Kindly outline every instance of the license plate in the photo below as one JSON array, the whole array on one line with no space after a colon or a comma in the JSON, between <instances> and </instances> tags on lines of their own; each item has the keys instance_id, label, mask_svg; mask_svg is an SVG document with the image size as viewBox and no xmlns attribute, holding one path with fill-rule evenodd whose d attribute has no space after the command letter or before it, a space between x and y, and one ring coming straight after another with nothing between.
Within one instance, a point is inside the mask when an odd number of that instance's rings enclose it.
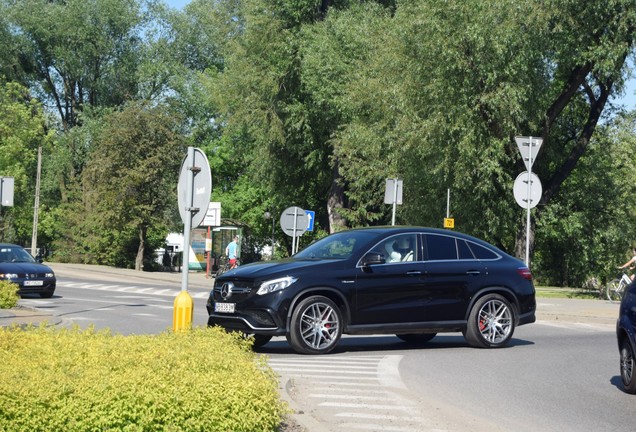
<instances>
[{"instance_id":1,"label":"license plate","mask_svg":"<svg viewBox=\"0 0 636 432\"><path fill-rule=\"evenodd\" d=\"M28 280L24 281L24 286L43 286L43 281L39 280Z\"/></svg>"},{"instance_id":2,"label":"license plate","mask_svg":"<svg viewBox=\"0 0 636 432\"><path fill-rule=\"evenodd\" d=\"M215 304L214 308L215 312L224 313L234 313L235 311L235 303L215 303Z\"/></svg>"}]
</instances>

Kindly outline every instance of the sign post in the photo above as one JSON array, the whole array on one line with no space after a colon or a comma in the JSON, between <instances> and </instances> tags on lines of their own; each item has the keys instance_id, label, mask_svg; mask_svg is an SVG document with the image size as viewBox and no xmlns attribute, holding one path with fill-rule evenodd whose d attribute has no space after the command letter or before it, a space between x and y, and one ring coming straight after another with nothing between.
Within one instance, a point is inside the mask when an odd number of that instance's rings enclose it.
<instances>
[{"instance_id":1,"label":"sign post","mask_svg":"<svg viewBox=\"0 0 636 432\"><path fill-rule=\"evenodd\" d=\"M198 226L203 220L208 209L211 190L211 176L209 164L206 155L200 150L193 147L188 147L188 153L182 164L178 185L178 197L179 211L184 224L184 236L182 282L180 294L174 300L173 331L187 329L191 327L193 312L193 301L188 291L189 256L192 228Z\"/></svg>"},{"instance_id":2,"label":"sign post","mask_svg":"<svg viewBox=\"0 0 636 432\"><path fill-rule=\"evenodd\" d=\"M201 224L203 226L207 226L207 234L205 246L206 256L206 278L209 278L211 271L211 260L212 248L211 227L214 226L221 226L221 202L210 202L205 216Z\"/></svg>"},{"instance_id":3,"label":"sign post","mask_svg":"<svg viewBox=\"0 0 636 432\"><path fill-rule=\"evenodd\" d=\"M389 178L391 179L386 179L385 191L385 195L384 204L393 204L392 215L392 225L395 225L396 211L396 206L402 204L402 197L403 181L397 178L393 179Z\"/></svg>"},{"instance_id":4,"label":"sign post","mask_svg":"<svg viewBox=\"0 0 636 432\"><path fill-rule=\"evenodd\" d=\"M287 235L292 237L292 255L296 253L298 246L297 238L306 231L309 225L309 217L305 210L299 207L289 207L282 212L280 219L281 228Z\"/></svg>"},{"instance_id":5,"label":"sign post","mask_svg":"<svg viewBox=\"0 0 636 432\"><path fill-rule=\"evenodd\" d=\"M526 198L525 202L527 211L526 222L526 243L525 262L528 267L529 265L530 221L530 209L537 204L532 205L531 194L532 196L532 187L533 183L538 183L540 189L541 185L540 182L536 176L536 181L533 181L532 167L537 154L542 144L543 139L539 137L531 137L517 136L515 139L525 165L527 169L525 183L526 181Z\"/></svg>"}]
</instances>

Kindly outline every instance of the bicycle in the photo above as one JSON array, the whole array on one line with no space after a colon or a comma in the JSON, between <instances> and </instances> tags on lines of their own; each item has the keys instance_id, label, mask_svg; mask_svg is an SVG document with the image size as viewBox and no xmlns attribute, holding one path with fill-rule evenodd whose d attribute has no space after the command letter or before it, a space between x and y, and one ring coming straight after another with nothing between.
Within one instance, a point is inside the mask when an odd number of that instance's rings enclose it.
<instances>
[{"instance_id":1,"label":"bicycle","mask_svg":"<svg viewBox=\"0 0 636 432\"><path fill-rule=\"evenodd\" d=\"M606 295L609 301L612 303L621 301L625 288L628 285L632 282L631 278L624 272L620 277L612 280L607 284L606 291Z\"/></svg>"},{"instance_id":2,"label":"bicycle","mask_svg":"<svg viewBox=\"0 0 636 432\"><path fill-rule=\"evenodd\" d=\"M237 257L236 262L234 266L232 267L229 260L227 256L224 255L218 258L220 263L216 272L215 277L218 277L224 273L230 270L239 266L240 264L238 259Z\"/></svg>"}]
</instances>

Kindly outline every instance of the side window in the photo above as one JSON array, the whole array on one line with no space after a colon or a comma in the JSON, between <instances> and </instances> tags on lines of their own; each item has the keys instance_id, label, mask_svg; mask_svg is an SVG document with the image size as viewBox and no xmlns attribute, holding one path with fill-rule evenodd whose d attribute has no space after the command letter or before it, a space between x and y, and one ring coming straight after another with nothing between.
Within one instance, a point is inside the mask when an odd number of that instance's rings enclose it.
<instances>
[{"instance_id":1,"label":"side window","mask_svg":"<svg viewBox=\"0 0 636 432\"><path fill-rule=\"evenodd\" d=\"M386 263L404 262L413 261L416 259L416 248L417 246L416 235L412 234L403 234L390 237L379 244L378 246L374 247L374 250L381 250L385 257Z\"/></svg>"},{"instance_id":2,"label":"side window","mask_svg":"<svg viewBox=\"0 0 636 432\"><path fill-rule=\"evenodd\" d=\"M491 260L496 259L499 257L496 253L491 250L484 247L475 243L468 242L470 248L474 254L477 259L487 260Z\"/></svg>"},{"instance_id":3,"label":"side window","mask_svg":"<svg viewBox=\"0 0 636 432\"><path fill-rule=\"evenodd\" d=\"M460 239L456 239L457 243L459 259L462 260L471 260L475 259L474 255L473 254L468 245L467 245L465 240Z\"/></svg>"},{"instance_id":4,"label":"side window","mask_svg":"<svg viewBox=\"0 0 636 432\"><path fill-rule=\"evenodd\" d=\"M431 234L427 234L426 237L427 256L429 260L458 260L458 255L455 238L448 236Z\"/></svg>"}]
</instances>

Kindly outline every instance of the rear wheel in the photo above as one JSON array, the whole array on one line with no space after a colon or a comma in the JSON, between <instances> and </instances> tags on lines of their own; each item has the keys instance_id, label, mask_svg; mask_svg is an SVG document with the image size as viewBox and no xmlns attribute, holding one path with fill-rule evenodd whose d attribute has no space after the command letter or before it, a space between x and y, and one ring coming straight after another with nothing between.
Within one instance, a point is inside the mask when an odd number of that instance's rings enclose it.
<instances>
[{"instance_id":1,"label":"rear wheel","mask_svg":"<svg viewBox=\"0 0 636 432\"><path fill-rule=\"evenodd\" d=\"M636 377L634 369L635 363L634 353L628 340L624 339L621 345L620 356L620 372L625 391L632 394L636 394Z\"/></svg>"},{"instance_id":2,"label":"rear wheel","mask_svg":"<svg viewBox=\"0 0 636 432\"><path fill-rule=\"evenodd\" d=\"M479 348L497 348L505 346L509 341L514 331L515 322L514 311L509 301L499 294L488 294L477 301L472 308L464 335L470 345Z\"/></svg>"},{"instance_id":3,"label":"rear wheel","mask_svg":"<svg viewBox=\"0 0 636 432\"><path fill-rule=\"evenodd\" d=\"M428 333L426 334L397 334L396 336L402 340L408 343L425 343L429 341L435 337L437 333Z\"/></svg>"},{"instance_id":4,"label":"rear wheel","mask_svg":"<svg viewBox=\"0 0 636 432\"><path fill-rule=\"evenodd\" d=\"M606 293L608 300L613 303L621 300L622 296L621 283L619 279L614 279L607 284Z\"/></svg>"},{"instance_id":5,"label":"rear wheel","mask_svg":"<svg viewBox=\"0 0 636 432\"><path fill-rule=\"evenodd\" d=\"M322 296L311 296L301 301L294 310L291 321L289 333L287 337L290 344L295 351L305 354L324 354L329 352L335 348L342 334L342 315L338 307L333 301L326 297Z\"/></svg>"}]
</instances>

